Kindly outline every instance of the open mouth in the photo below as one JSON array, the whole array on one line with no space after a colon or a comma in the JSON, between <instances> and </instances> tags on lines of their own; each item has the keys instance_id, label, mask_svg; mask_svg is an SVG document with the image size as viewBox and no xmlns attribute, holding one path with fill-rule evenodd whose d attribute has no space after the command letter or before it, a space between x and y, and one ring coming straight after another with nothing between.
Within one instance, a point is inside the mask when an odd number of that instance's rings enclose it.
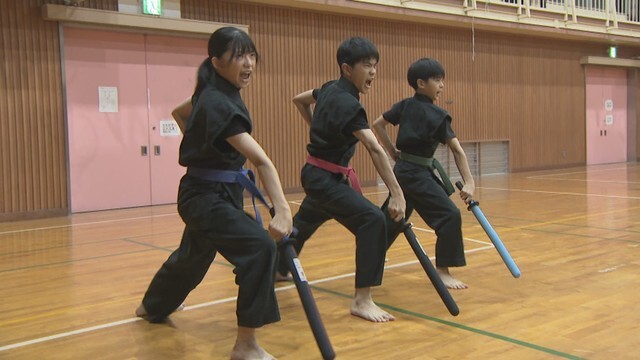
<instances>
[{"instance_id":1,"label":"open mouth","mask_svg":"<svg viewBox=\"0 0 640 360\"><path fill-rule=\"evenodd\" d=\"M240 74L240 78L245 81L248 81L251 76L251 72L243 72Z\"/></svg>"},{"instance_id":2,"label":"open mouth","mask_svg":"<svg viewBox=\"0 0 640 360\"><path fill-rule=\"evenodd\" d=\"M373 80L371 79L365 81L365 86L367 87L371 87L372 83Z\"/></svg>"}]
</instances>

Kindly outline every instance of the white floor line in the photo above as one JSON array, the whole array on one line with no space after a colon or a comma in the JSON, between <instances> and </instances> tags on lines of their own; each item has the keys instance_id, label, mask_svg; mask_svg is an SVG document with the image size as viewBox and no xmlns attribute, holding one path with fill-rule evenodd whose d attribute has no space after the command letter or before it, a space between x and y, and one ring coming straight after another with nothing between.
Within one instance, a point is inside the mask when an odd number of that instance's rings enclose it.
<instances>
[{"instance_id":1,"label":"white floor line","mask_svg":"<svg viewBox=\"0 0 640 360\"><path fill-rule=\"evenodd\" d=\"M64 228L70 228L84 226L105 224L112 223L128 221L141 220L145 219L158 218L170 216L179 216L177 211L170 213L144 216L125 218L108 220L96 221L91 222L70 224L54 226L23 229L10 231L0 232L0 235L10 234L24 232L33 231L48 230ZM248 205L244 205L243 208L253 208L253 203ZM264 207L264 205L257 203L255 207ZM116 212L117 210L111 210Z\"/></svg>"},{"instance_id":2,"label":"white floor line","mask_svg":"<svg viewBox=\"0 0 640 360\"><path fill-rule=\"evenodd\" d=\"M582 179L560 178L556 177L552 178L542 177L527 177L528 179L548 181L571 181L575 182L596 183L601 183L624 184L639 184L640 182L634 181L614 181L604 180Z\"/></svg>"},{"instance_id":3,"label":"white floor line","mask_svg":"<svg viewBox=\"0 0 640 360\"><path fill-rule=\"evenodd\" d=\"M471 238L465 237L462 239L472 242L479 243L485 245L492 245L492 243ZM435 231L430 229L421 228L419 227L413 226L412 228L420 231L427 232L435 234Z\"/></svg>"},{"instance_id":4,"label":"white floor line","mask_svg":"<svg viewBox=\"0 0 640 360\"><path fill-rule=\"evenodd\" d=\"M560 195L582 196L587 197L599 197L621 199L625 199L640 200L640 197L634 196L622 196L599 194L578 193L564 192L545 191L537 190L515 189L483 187L477 187L476 189L488 190L507 191L521 192L538 193Z\"/></svg>"},{"instance_id":5,"label":"white floor line","mask_svg":"<svg viewBox=\"0 0 640 360\"><path fill-rule=\"evenodd\" d=\"M362 194L366 196L383 194L388 194L388 191L381 191L379 192L367 192ZM302 200L289 200L288 202L299 206L302 204Z\"/></svg>"},{"instance_id":6,"label":"white floor line","mask_svg":"<svg viewBox=\"0 0 640 360\"><path fill-rule=\"evenodd\" d=\"M177 211L172 213L135 217L118 219L97 221L82 223L69 224L53 226L43 227L29 228L25 229L15 230L0 232L0 235L8 235L12 234L32 231L49 230L94 225L106 224L126 221L130 221L147 219L164 217L169 216L178 216ZM374 192L370 193L366 193L363 195L369 195L382 194L387 192ZM301 205L301 200L296 201L287 201L290 203L298 205ZM253 203L248 205L244 205L244 208L253 208ZM256 203L256 207L264 207L264 204Z\"/></svg>"},{"instance_id":7,"label":"white floor line","mask_svg":"<svg viewBox=\"0 0 640 360\"><path fill-rule=\"evenodd\" d=\"M0 347L0 352L54 340L95 331L114 327L143 320L138 317L135 317L95 326L75 330L71 331L38 338L21 342L7 345ZM187 311L234 301L238 298L236 296L226 298L194 305L186 306L180 311ZM311 285L323 283L355 276L354 272L307 282ZM402 267L419 263L418 259L411 261L385 266L385 269L392 269ZM295 284L277 287L274 291L279 292L289 290L295 288ZM487 246L465 251L465 254L472 253L493 248L493 246ZM434 257L429 258L434 262Z\"/></svg>"},{"instance_id":8,"label":"white floor line","mask_svg":"<svg viewBox=\"0 0 640 360\"><path fill-rule=\"evenodd\" d=\"M385 266L385 269L391 269L419 263L419 260L414 260L406 262L391 265ZM495 247L492 245L490 246L486 246L478 248L467 250L465 250L465 254L473 253L476 252L491 249ZM428 258L432 261L435 261L435 256L433 256Z\"/></svg>"},{"instance_id":9,"label":"white floor line","mask_svg":"<svg viewBox=\"0 0 640 360\"><path fill-rule=\"evenodd\" d=\"M82 334L94 331L117 326L138 321L143 319L136 317L114 322L96 326L85 328L80 329L72 331L48 336L34 339L22 342L8 345L0 347L0 352L44 342L58 339L75 335Z\"/></svg>"},{"instance_id":10,"label":"white floor line","mask_svg":"<svg viewBox=\"0 0 640 360\"><path fill-rule=\"evenodd\" d=\"M362 194L365 195L376 195L385 194L389 194L389 193L388 189L387 191L370 192L364 193Z\"/></svg>"},{"instance_id":11,"label":"white floor line","mask_svg":"<svg viewBox=\"0 0 640 360\"><path fill-rule=\"evenodd\" d=\"M92 222L71 224L52 226L31 228L16 230L0 232L0 235L5 235L32 231L49 230L67 228L79 227L84 226L105 224L118 222L138 220L163 217L170 216L176 216L177 212L175 213L153 215L137 217L126 218L109 220L97 221Z\"/></svg>"},{"instance_id":12,"label":"white floor line","mask_svg":"<svg viewBox=\"0 0 640 360\"><path fill-rule=\"evenodd\" d=\"M607 172L621 170L628 170L634 168L630 166L625 166L625 167L594 169L584 170L569 172L565 172L553 173L541 175L535 175L525 177L527 178L531 178L531 179L543 177L560 176L579 174L585 174L597 172Z\"/></svg>"}]
</instances>

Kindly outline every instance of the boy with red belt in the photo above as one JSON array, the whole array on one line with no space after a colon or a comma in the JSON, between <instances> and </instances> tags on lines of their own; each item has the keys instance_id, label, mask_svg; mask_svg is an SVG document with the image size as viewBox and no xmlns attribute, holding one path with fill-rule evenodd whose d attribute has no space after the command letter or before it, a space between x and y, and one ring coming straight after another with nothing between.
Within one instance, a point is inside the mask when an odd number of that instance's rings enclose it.
<instances>
[{"instance_id":1,"label":"boy with red belt","mask_svg":"<svg viewBox=\"0 0 640 360\"><path fill-rule=\"evenodd\" d=\"M372 300L371 287L381 285L387 244L387 225L383 211L363 196L353 169L348 166L359 140L369 153L377 170L391 193L388 209L390 217L395 221L399 221L404 217L405 201L400 187L393 174L388 158L369 126L365 110L359 101L359 95L368 93L375 78L379 54L375 45L366 39L355 37L342 42L337 52L337 59L340 70L340 78L325 84L319 89L308 90L294 97L294 103L310 127L310 142L307 147L309 156L301 172L301 179L306 195L294 220L294 225L298 230L296 249L299 254L305 241L327 220L334 219L351 231L356 237L356 264L355 295L351 305L351 314L375 322L386 322L395 319L392 315L379 308ZM287 276L287 265L281 261L279 268L279 276Z\"/></svg>"}]
</instances>

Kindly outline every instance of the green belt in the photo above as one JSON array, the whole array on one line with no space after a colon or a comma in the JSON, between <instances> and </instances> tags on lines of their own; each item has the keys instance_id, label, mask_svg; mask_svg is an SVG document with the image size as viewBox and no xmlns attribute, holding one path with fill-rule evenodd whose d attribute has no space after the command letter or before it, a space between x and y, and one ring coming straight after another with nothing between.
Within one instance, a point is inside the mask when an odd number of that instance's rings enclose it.
<instances>
[{"instance_id":1,"label":"green belt","mask_svg":"<svg viewBox=\"0 0 640 360\"><path fill-rule=\"evenodd\" d=\"M398 157L400 159L408 162L426 167L431 170L436 170L441 179L445 189L448 195L452 195L455 191L453 186L449 178L444 169L438 160L432 157L423 157L401 152Z\"/></svg>"}]
</instances>

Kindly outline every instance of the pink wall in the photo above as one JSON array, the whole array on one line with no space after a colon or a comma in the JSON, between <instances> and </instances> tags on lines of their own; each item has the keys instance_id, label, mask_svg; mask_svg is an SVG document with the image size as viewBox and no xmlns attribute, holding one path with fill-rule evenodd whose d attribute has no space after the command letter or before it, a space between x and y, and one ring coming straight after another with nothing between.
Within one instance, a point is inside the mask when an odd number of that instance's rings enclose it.
<instances>
[{"instance_id":1,"label":"pink wall","mask_svg":"<svg viewBox=\"0 0 640 360\"><path fill-rule=\"evenodd\" d=\"M64 28L64 60L66 88L71 210L76 212L171 203L176 201L178 183L185 170L178 165L178 149L182 134L164 136L160 133L161 121L171 121L171 110L180 102L191 95L194 87L197 67L206 56L206 39L188 39L173 37L150 36L141 34L73 28ZM117 88L117 109L100 109L99 87ZM146 155L142 150L146 146ZM109 101L102 101L105 106Z\"/></svg>"},{"instance_id":2,"label":"pink wall","mask_svg":"<svg viewBox=\"0 0 640 360\"><path fill-rule=\"evenodd\" d=\"M587 165L622 162L627 162L627 69L591 66L586 67L586 83L587 159Z\"/></svg>"}]
</instances>

